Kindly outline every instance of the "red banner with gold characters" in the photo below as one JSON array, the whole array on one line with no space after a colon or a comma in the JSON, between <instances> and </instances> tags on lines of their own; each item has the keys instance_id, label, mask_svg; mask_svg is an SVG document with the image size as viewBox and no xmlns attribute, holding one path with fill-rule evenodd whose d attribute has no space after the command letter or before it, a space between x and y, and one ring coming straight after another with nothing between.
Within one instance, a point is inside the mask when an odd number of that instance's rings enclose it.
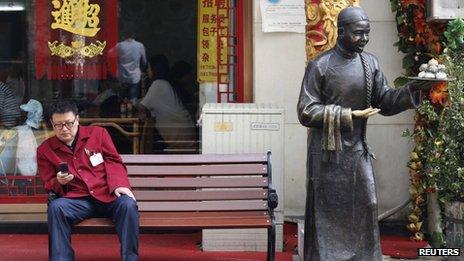
<instances>
[{"instance_id":1,"label":"red banner with gold characters","mask_svg":"<svg viewBox=\"0 0 464 261\"><path fill-rule=\"evenodd\" d=\"M341 10L348 6L359 5L359 0L305 0L306 8L306 16L307 20L306 31L306 46L307 60L310 61L320 53L330 49L335 45L337 37L337 16Z\"/></svg>"},{"instance_id":2,"label":"red banner with gold characters","mask_svg":"<svg viewBox=\"0 0 464 261\"><path fill-rule=\"evenodd\" d=\"M117 76L117 52L115 47L118 40L118 0L36 0L36 34L35 39L36 43L36 78L41 79L45 77L50 80L65 79L106 79L108 75Z\"/></svg>"}]
</instances>

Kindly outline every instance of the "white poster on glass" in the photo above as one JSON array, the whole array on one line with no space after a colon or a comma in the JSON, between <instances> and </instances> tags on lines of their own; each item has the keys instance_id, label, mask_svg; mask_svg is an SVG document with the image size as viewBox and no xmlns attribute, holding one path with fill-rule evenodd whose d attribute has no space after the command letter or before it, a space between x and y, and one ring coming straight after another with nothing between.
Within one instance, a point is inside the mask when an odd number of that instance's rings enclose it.
<instances>
[{"instance_id":1,"label":"white poster on glass","mask_svg":"<svg viewBox=\"0 0 464 261\"><path fill-rule=\"evenodd\" d=\"M262 18L262 28L263 32L286 32L305 33L305 26L306 22L305 11L305 5L304 0L260 0L260 6Z\"/></svg>"}]
</instances>

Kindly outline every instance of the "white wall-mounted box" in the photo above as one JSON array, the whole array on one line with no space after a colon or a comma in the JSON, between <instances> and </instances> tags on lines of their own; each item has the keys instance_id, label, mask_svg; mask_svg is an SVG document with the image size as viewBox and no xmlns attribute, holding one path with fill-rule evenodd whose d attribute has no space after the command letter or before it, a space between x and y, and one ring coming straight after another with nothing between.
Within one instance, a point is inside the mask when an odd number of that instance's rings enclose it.
<instances>
[{"instance_id":1,"label":"white wall-mounted box","mask_svg":"<svg viewBox=\"0 0 464 261\"><path fill-rule=\"evenodd\" d=\"M282 251L282 243L284 196L284 109L280 106L269 104L243 103L206 103L202 109L201 146L203 154L212 153L265 153L271 150L272 172L272 183L279 197L279 206L275 209L276 223L276 251ZM265 229L210 230L206 229L203 233L203 250L208 251L266 251L267 233Z\"/></svg>"},{"instance_id":2,"label":"white wall-mounted box","mask_svg":"<svg viewBox=\"0 0 464 261\"><path fill-rule=\"evenodd\" d=\"M464 18L464 0L427 0L427 21L436 20L451 20L457 18Z\"/></svg>"}]
</instances>

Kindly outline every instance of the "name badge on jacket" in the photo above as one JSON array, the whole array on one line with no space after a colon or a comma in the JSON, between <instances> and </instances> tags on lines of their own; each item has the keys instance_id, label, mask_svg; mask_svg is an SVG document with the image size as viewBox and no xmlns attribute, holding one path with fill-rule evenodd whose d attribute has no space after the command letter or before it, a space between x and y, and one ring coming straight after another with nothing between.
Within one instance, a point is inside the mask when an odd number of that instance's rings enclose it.
<instances>
[{"instance_id":1,"label":"name badge on jacket","mask_svg":"<svg viewBox=\"0 0 464 261\"><path fill-rule=\"evenodd\" d=\"M90 161L93 167L94 167L102 163L103 163L103 158L101 153L97 153L90 156Z\"/></svg>"}]
</instances>

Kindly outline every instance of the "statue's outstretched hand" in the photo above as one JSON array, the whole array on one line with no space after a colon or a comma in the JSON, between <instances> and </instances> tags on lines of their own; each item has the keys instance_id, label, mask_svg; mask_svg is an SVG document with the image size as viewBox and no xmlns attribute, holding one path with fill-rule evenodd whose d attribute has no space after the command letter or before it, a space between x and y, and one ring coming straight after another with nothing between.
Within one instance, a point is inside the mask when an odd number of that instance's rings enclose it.
<instances>
[{"instance_id":1,"label":"statue's outstretched hand","mask_svg":"<svg viewBox=\"0 0 464 261\"><path fill-rule=\"evenodd\" d=\"M352 111L352 116L355 118L367 118L380 112L380 109L376 108L369 107L369 108L362 110L356 110Z\"/></svg>"},{"instance_id":2,"label":"statue's outstretched hand","mask_svg":"<svg viewBox=\"0 0 464 261\"><path fill-rule=\"evenodd\" d=\"M433 86L437 84L437 82L433 81L419 81L415 80L410 83L410 84L413 90L429 91Z\"/></svg>"}]
</instances>

